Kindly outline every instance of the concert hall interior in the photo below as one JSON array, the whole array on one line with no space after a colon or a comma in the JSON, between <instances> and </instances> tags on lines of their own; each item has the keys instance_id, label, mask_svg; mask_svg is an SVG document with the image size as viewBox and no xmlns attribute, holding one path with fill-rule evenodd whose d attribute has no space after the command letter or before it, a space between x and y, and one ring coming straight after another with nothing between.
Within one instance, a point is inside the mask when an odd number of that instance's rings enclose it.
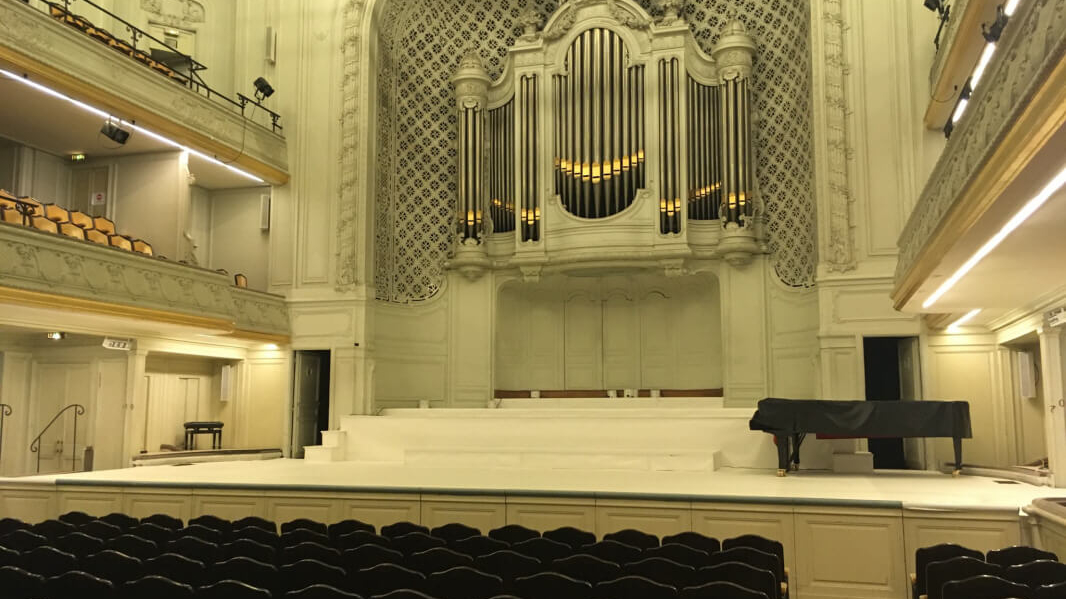
<instances>
[{"instance_id":1,"label":"concert hall interior","mask_svg":"<svg viewBox=\"0 0 1066 599\"><path fill-rule=\"evenodd\" d=\"M0 585L13 588L11 568L32 569L21 526L49 540L66 514L172 515L184 531L214 522L230 536L247 516L273 523L361 521L416 563L385 530L404 520L445 536L463 524L483 536L514 524L542 533L572 526L601 539L669 546L694 533L724 541L754 534L777 542L777 590L751 597L901 599L927 591L922 549L950 543L989 553L1017 544L1066 556L1066 2L1054 0L0 0ZM338 528L324 528L347 592L371 599L366 572L352 567ZM485 599L471 582L456 596L428 570L421 591L434 599ZM497 572L500 595L537 599L544 593ZM698 587L694 573L662 597L733 597ZM625 597L604 580L573 596ZM344 597L278 586L273 597ZM187 596L212 597L207 576Z\"/></svg>"}]
</instances>

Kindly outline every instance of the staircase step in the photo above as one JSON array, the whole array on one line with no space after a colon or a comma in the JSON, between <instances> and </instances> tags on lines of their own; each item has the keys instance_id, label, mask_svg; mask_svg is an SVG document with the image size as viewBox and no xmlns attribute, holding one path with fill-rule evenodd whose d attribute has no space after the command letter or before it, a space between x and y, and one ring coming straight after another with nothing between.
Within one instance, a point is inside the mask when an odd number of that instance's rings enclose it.
<instances>
[{"instance_id":1,"label":"staircase step","mask_svg":"<svg viewBox=\"0 0 1066 599\"><path fill-rule=\"evenodd\" d=\"M346 440L347 433L343 430L330 430L326 431L322 431L322 445L332 447L345 447L347 443L347 438Z\"/></svg>"},{"instance_id":2,"label":"staircase step","mask_svg":"<svg viewBox=\"0 0 1066 599\"><path fill-rule=\"evenodd\" d=\"M304 460L310 462L334 462L345 461L346 453L346 446L330 446L318 445L316 446L304 446Z\"/></svg>"}]
</instances>

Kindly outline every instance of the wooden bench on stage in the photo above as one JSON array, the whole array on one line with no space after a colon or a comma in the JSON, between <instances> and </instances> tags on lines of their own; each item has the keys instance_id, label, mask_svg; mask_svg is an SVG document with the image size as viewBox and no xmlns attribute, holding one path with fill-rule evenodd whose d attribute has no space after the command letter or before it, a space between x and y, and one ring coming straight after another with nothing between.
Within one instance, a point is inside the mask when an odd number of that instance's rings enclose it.
<instances>
[{"instance_id":1,"label":"wooden bench on stage","mask_svg":"<svg viewBox=\"0 0 1066 599\"><path fill-rule=\"evenodd\" d=\"M195 421L195 422L184 422L185 434L185 448L188 450L195 449L195 436L202 434L210 434L212 438L212 449L222 449L222 433L223 423L218 421Z\"/></svg>"}]
</instances>

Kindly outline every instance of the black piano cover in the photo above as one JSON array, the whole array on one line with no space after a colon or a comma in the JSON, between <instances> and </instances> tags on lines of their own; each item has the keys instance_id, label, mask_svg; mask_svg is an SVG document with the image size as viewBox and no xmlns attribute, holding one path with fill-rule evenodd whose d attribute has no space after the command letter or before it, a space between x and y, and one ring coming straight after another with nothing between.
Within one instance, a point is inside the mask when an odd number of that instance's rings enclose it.
<instances>
[{"instance_id":1,"label":"black piano cover","mask_svg":"<svg viewBox=\"0 0 1066 599\"><path fill-rule=\"evenodd\" d=\"M768 398L760 401L756 412L750 422L750 429L779 434L813 433L829 435L860 437L948 437L971 438L972 434L968 402L962 401L863 401L799 400Z\"/></svg>"}]
</instances>

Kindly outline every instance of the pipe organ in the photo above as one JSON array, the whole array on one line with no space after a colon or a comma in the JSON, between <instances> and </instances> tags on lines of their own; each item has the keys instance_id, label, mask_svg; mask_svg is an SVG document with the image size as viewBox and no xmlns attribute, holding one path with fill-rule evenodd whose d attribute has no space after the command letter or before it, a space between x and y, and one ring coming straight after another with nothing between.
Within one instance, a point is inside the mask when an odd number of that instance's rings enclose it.
<instances>
[{"instance_id":1,"label":"pipe organ","mask_svg":"<svg viewBox=\"0 0 1066 599\"><path fill-rule=\"evenodd\" d=\"M729 22L709 56L699 48L686 23L664 5L666 17L656 23L634 0L565 0L540 32L532 25L510 50L503 74L492 82L475 48L467 52L454 76L458 113L458 245L450 265L476 277L491 264L503 268L580 270L584 263L598 268L607 262L626 261L642 269L655 264L675 269L689 259L722 259L740 267L765 248L752 145L751 76L755 44L739 19Z\"/></svg>"}]
</instances>

